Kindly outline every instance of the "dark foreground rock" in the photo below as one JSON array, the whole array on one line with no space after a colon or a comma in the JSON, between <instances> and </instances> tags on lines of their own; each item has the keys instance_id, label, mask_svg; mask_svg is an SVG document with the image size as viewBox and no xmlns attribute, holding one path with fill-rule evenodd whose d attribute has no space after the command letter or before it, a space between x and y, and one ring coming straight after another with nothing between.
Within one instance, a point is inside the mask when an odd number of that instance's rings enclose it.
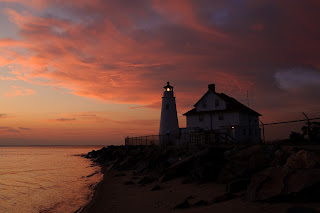
<instances>
[{"instance_id":1,"label":"dark foreground rock","mask_svg":"<svg viewBox=\"0 0 320 213\"><path fill-rule=\"evenodd\" d=\"M286 166L291 168L300 169L306 169L319 168L320 166L320 160L318 156L314 153L309 151L302 150L298 151L300 152L294 153L287 159Z\"/></svg>"},{"instance_id":2,"label":"dark foreground rock","mask_svg":"<svg viewBox=\"0 0 320 213\"><path fill-rule=\"evenodd\" d=\"M188 199L187 199L181 203L177 204L179 205L174 206L173 210L174 209L183 209L190 208L190 205Z\"/></svg>"},{"instance_id":3,"label":"dark foreground rock","mask_svg":"<svg viewBox=\"0 0 320 213\"><path fill-rule=\"evenodd\" d=\"M149 147L141 146L112 146L88 153L85 157L90 158L108 170L113 170L118 171L117 175L122 176L125 174L131 175L131 179L137 179L136 183L142 185L154 183L157 186L159 183L169 181L179 177L184 179L183 183L214 181L219 183L226 184L226 192L225 197L217 198L215 202L224 201L234 198L232 193L245 192L245 199L248 201L270 201L274 202L303 201L319 201L320 183L320 162L319 153L303 150L298 147L283 147L255 145L248 147L211 147L197 146L190 148L168 147L153 146ZM159 190L156 186L152 191ZM131 171L127 173L122 173L125 171ZM133 184L129 182L125 184Z\"/></svg>"},{"instance_id":4,"label":"dark foreground rock","mask_svg":"<svg viewBox=\"0 0 320 213\"><path fill-rule=\"evenodd\" d=\"M248 187L246 195L246 200L251 201L270 201L274 202L289 201L320 201L319 193L320 191L320 169L294 169L286 167L277 167L279 168L272 167L274 168L269 168L260 173L254 175L250 184Z\"/></svg>"}]
</instances>

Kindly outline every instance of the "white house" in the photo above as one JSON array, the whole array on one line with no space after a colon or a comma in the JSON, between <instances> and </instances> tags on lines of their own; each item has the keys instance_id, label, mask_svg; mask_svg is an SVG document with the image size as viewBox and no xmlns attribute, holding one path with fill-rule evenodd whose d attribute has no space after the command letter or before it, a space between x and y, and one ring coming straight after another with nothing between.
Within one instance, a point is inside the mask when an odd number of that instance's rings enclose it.
<instances>
[{"instance_id":1,"label":"white house","mask_svg":"<svg viewBox=\"0 0 320 213\"><path fill-rule=\"evenodd\" d=\"M206 132L206 131L226 133L233 137L237 141L259 142L260 140L259 116L262 115L242 104L235 99L223 93L216 93L214 84L210 84L207 91L194 106L194 108L184 114L186 116L187 128L181 131L183 132L197 132L201 131Z\"/></svg>"}]
</instances>

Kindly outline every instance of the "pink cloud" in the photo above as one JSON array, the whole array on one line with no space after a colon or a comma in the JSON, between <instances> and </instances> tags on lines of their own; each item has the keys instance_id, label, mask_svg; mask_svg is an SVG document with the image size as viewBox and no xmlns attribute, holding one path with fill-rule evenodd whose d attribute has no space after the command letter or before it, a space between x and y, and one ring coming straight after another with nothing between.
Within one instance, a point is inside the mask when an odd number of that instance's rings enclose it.
<instances>
[{"instance_id":1,"label":"pink cloud","mask_svg":"<svg viewBox=\"0 0 320 213\"><path fill-rule=\"evenodd\" d=\"M6 93L5 96L10 97L21 96L25 96L34 95L35 93L35 91L31 89L26 88L18 86L11 86L11 89L12 87L14 91L9 93Z\"/></svg>"},{"instance_id":2,"label":"pink cloud","mask_svg":"<svg viewBox=\"0 0 320 213\"><path fill-rule=\"evenodd\" d=\"M207 83L216 83L218 91L226 93L238 99L245 98L247 90L254 92L258 110L267 110L273 104L284 105L296 96L293 91L290 97L278 99L275 103L271 101L277 95L282 95L286 92L276 86L276 81L273 76L281 67L294 67L298 65L310 66L320 70L319 57L320 42L313 36L319 33L316 21L319 16L317 10L319 6L315 0L302 5L296 1L284 1L280 2L260 1L223 2L219 1L145 1L139 0L129 1L32 1L32 4L60 11L59 13L44 11L41 16L31 12L19 13L11 9L7 10L10 20L18 25L20 40L4 39L0 40L0 66L18 64L20 68L13 71L14 78L32 83L70 89L73 94L119 103L134 104L145 107L160 108L162 87L168 80L172 81L178 98L178 110L185 111L205 92Z\"/></svg>"}]
</instances>

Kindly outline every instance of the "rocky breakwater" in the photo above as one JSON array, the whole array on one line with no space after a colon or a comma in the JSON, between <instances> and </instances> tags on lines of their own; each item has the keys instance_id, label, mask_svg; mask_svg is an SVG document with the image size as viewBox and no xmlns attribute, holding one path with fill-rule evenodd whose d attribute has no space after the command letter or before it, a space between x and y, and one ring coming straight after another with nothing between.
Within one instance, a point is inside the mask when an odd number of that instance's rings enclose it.
<instances>
[{"instance_id":1,"label":"rocky breakwater","mask_svg":"<svg viewBox=\"0 0 320 213\"><path fill-rule=\"evenodd\" d=\"M211 182L215 182L219 184L225 184L226 192L218 198L213 198L201 201L207 205L216 203L216 201L223 202L237 197L241 197L247 201L281 202L302 201L319 201L320 183L320 160L319 147L314 148L310 147L278 146L255 145L248 147L236 147L230 148L197 146L192 148L185 149L176 147L148 147L112 146L88 153L85 157L90 158L95 162L101 165L106 171L111 170L119 171L119 177L123 171L132 175L130 184L146 184L155 183L154 191L161 189L161 183L177 178L183 178L182 183L197 182L202 183Z\"/></svg>"}]
</instances>

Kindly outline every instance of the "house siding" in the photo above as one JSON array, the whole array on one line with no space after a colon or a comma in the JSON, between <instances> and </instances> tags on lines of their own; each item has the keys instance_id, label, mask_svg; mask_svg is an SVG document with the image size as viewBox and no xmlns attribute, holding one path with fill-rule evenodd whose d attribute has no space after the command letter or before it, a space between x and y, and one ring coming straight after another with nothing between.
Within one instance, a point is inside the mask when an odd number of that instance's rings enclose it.
<instances>
[{"instance_id":1,"label":"house siding","mask_svg":"<svg viewBox=\"0 0 320 213\"><path fill-rule=\"evenodd\" d=\"M215 94L211 92L210 92L196 105L197 109L198 112L203 111L221 110L227 109L226 108L226 104L224 100L223 100ZM216 100L220 101L219 102L219 106L216 106Z\"/></svg>"},{"instance_id":2,"label":"house siding","mask_svg":"<svg viewBox=\"0 0 320 213\"><path fill-rule=\"evenodd\" d=\"M219 113L213 113L207 112L209 113L205 113L190 115L187 116L187 128L199 128L205 130L217 130L224 127L228 127L235 126L239 125L239 113L237 112L226 112L222 114L223 116L223 120L219 120ZM202 120L200 120L201 115L202 116Z\"/></svg>"}]
</instances>

